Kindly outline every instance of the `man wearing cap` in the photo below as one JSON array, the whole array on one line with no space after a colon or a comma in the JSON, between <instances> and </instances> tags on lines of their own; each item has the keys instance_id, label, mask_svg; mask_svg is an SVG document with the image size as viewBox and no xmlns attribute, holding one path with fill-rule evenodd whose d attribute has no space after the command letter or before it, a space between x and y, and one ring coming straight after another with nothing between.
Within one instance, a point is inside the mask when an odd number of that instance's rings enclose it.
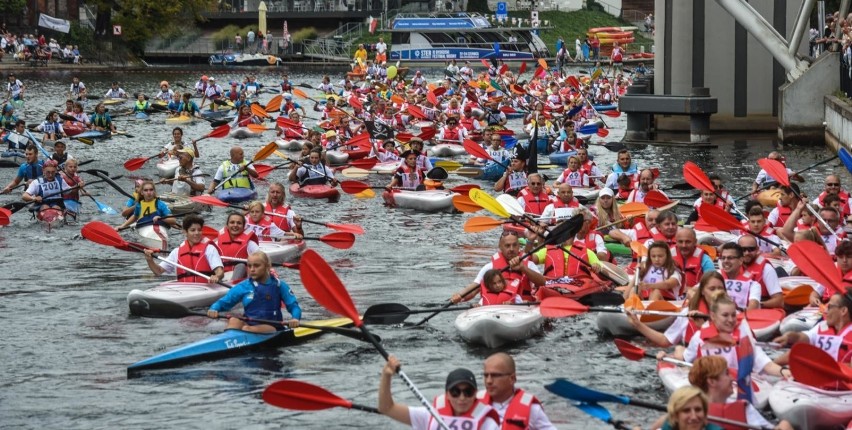
<instances>
[{"instance_id":1,"label":"man wearing cap","mask_svg":"<svg viewBox=\"0 0 852 430\"><path fill-rule=\"evenodd\" d=\"M545 430L556 429L545 413L539 400L533 395L515 387L517 381L515 361L511 356L503 352L498 352L488 357L484 363L483 376L485 384L485 390L480 390L477 394L477 398L484 403L489 405L497 411L503 429L514 429Z\"/></svg>"},{"instance_id":2,"label":"man wearing cap","mask_svg":"<svg viewBox=\"0 0 852 430\"><path fill-rule=\"evenodd\" d=\"M22 82L16 78L15 73L11 73L8 75L7 94L7 99L15 101L23 99L24 92L26 88Z\"/></svg>"},{"instance_id":3,"label":"man wearing cap","mask_svg":"<svg viewBox=\"0 0 852 430\"><path fill-rule=\"evenodd\" d=\"M247 188L254 189L254 185L250 178L258 178L259 176L254 167L248 164L244 157L244 151L240 146L235 146L230 149L230 158L220 165L208 190L208 194L212 194L215 189L224 179L229 178L232 174L233 176L224 183L223 189L234 188Z\"/></svg>"},{"instance_id":4,"label":"man wearing cap","mask_svg":"<svg viewBox=\"0 0 852 430\"><path fill-rule=\"evenodd\" d=\"M401 153L401 157L404 161L394 173L391 182L385 187L389 191L396 187L408 190L421 190L425 189L424 182L426 178L426 171L418 166L417 160L418 154L416 151L410 149Z\"/></svg>"},{"instance_id":5,"label":"man wearing cap","mask_svg":"<svg viewBox=\"0 0 852 430\"><path fill-rule=\"evenodd\" d=\"M496 181L493 190L499 192L503 192L517 197L521 190L528 186L528 182L526 170L526 162L528 155L525 149L520 145L516 145L509 169L506 170L501 178Z\"/></svg>"},{"instance_id":6,"label":"man wearing cap","mask_svg":"<svg viewBox=\"0 0 852 430\"><path fill-rule=\"evenodd\" d=\"M292 113L297 110L301 110L302 117L306 115L304 108L298 103L293 101L292 94L288 93L283 93L284 102L281 107L281 114L289 118Z\"/></svg>"},{"instance_id":7,"label":"man wearing cap","mask_svg":"<svg viewBox=\"0 0 852 430\"><path fill-rule=\"evenodd\" d=\"M181 148L177 152L179 163L179 167L176 171L174 176L171 180L172 186L171 192L176 195L185 196L197 196L203 193L205 188L204 175L200 168L194 164L195 153L192 148Z\"/></svg>"},{"instance_id":8,"label":"man wearing cap","mask_svg":"<svg viewBox=\"0 0 852 430\"><path fill-rule=\"evenodd\" d=\"M477 399L477 385L475 377L469 369L458 368L448 374L445 385L445 392L435 398L432 405L445 425L451 429L478 430L494 430L499 429L499 415L493 408ZM423 430L440 428L428 410L424 407L411 407L394 401L390 387L391 380L400 369L400 362L395 356L390 355L382 369L378 397L378 408L379 412L397 421L410 426L415 430Z\"/></svg>"},{"instance_id":9,"label":"man wearing cap","mask_svg":"<svg viewBox=\"0 0 852 430\"><path fill-rule=\"evenodd\" d=\"M478 118L474 115L472 105L466 105L463 109L463 116L460 120L460 125L465 128L468 132L477 131L482 129Z\"/></svg>"},{"instance_id":10,"label":"man wearing cap","mask_svg":"<svg viewBox=\"0 0 852 430\"><path fill-rule=\"evenodd\" d=\"M222 87L217 84L214 77L208 77L208 86L205 92L200 105L203 109L206 99L208 99L211 101L210 108L211 112L216 110L216 101L223 95L223 91Z\"/></svg>"}]
</instances>

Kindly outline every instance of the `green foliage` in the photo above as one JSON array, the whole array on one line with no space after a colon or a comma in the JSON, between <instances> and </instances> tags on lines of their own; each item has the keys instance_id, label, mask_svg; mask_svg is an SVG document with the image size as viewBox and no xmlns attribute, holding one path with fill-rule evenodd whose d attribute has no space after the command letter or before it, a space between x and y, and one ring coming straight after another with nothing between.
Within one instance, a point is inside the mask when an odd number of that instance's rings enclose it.
<instances>
[{"instance_id":1,"label":"green foliage","mask_svg":"<svg viewBox=\"0 0 852 430\"><path fill-rule=\"evenodd\" d=\"M0 3L0 13L11 16L16 16L22 14L24 9L26 6L27 0L2 0Z\"/></svg>"},{"instance_id":2,"label":"green foliage","mask_svg":"<svg viewBox=\"0 0 852 430\"><path fill-rule=\"evenodd\" d=\"M551 29L540 32L540 36L550 50L551 54L555 56L555 42L561 36L570 47L569 52L573 53L573 40L578 37L583 40L589 28L632 26L633 24L622 20L607 13L587 10L579 10L570 12L550 11L540 11L539 16L541 21L549 21ZM646 51L650 51L653 40L645 38L640 31L635 31L635 42L626 46L628 52L639 52L639 45L646 45ZM530 11L510 11L509 16L530 19Z\"/></svg>"},{"instance_id":3,"label":"green foliage","mask_svg":"<svg viewBox=\"0 0 852 430\"><path fill-rule=\"evenodd\" d=\"M95 0L98 7L113 7L116 11L112 18L112 23L122 26L123 33L121 38L134 52L142 53L146 42L154 36L160 36L167 37L181 34L182 30L187 28L187 25L201 19L201 12L215 10L217 0Z\"/></svg>"},{"instance_id":4,"label":"green foliage","mask_svg":"<svg viewBox=\"0 0 852 430\"><path fill-rule=\"evenodd\" d=\"M65 34L61 34L57 40L61 47L65 47L65 45L77 45L82 53L91 53L95 51L94 36L94 32L88 27L83 26L77 21L72 21L70 27L69 33Z\"/></svg>"},{"instance_id":5,"label":"green foliage","mask_svg":"<svg viewBox=\"0 0 852 430\"><path fill-rule=\"evenodd\" d=\"M483 13L490 14L491 12L488 6L487 0L469 0L467 6L467 12L478 12Z\"/></svg>"},{"instance_id":6,"label":"green foliage","mask_svg":"<svg viewBox=\"0 0 852 430\"><path fill-rule=\"evenodd\" d=\"M241 27L243 28L231 24L223 28L212 34L212 38L217 45L224 43L231 43L235 40L235 36L238 34L242 37L244 42L248 31L257 27L256 25Z\"/></svg>"},{"instance_id":7,"label":"green foliage","mask_svg":"<svg viewBox=\"0 0 852 430\"><path fill-rule=\"evenodd\" d=\"M294 43L300 43L308 39L317 39L318 33L315 27L307 27L295 31L291 33L291 41Z\"/></svg>"}]
</instances>

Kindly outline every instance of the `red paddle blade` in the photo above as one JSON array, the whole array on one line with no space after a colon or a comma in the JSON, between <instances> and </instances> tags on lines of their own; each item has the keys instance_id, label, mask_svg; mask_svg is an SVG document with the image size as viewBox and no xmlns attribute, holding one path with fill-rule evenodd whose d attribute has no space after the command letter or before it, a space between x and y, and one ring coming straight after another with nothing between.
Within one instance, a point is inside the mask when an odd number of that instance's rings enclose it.
<instances>
[{"instance_id":1,"label":"red paddle blade","mask_svg":"<svg viewBox=\"0 0 852 430\"><path fill-rule=\"evenodd\" d=\"M600 137L607 137L609 134L609 130L605 128L598 128L598 131L597 129L596 134Z\"/></svg>"},{"instance_id":2,"label":"red paddle blade","mask_svg":"<svg viewBox=\"0 0 852 430\"><path fill-rule=\"evenodd\" d=\"M204 204L212 206L223 207L229 207L229 204L213 196L209 195L200 195L198 196L194 196L189 198L194 202Z\"/></svg>"},{"instance_id":3,"label":"red paddle blade","mask_svg":"<svg viewBox=\"0 0 852 430\"><path fill-rule=\"evenodd\" d=\"M279 116L276 120L276 124L280 127L285 128L300 128L299 124L296 122L288 118L282 117Z\"/></svg>"},{"instance_id":4,"label":"red paddle blade","mask_svg":"<svg viewBox=\"0 0 852 430\"><path fill-rule=\"evenodd\" d=\"M300 266L298 262L294 263L282 263L281 266L288 269L293 269L297 270L301 267Z\"/></svg>"},{"instance_id":5,"label":"red paddle blade","mask_svg":"<svg viewBox=\"0 0 852 430\"><path fill-rule=\"evenodd\" d=\"M395 139L401 142L406 143L414 137L413 133L407 132L400 132L402 133L398 133L395 135Z\"/></svg>"},{"instance_id":6,"label":"red paddle blade","mask_svg":"<svg viewBox=\"0 0 852 430\"><path fill-rule=\"evenodd\" d=\"M566 80L571 87L576 89L580 88L580 83L576 76L572 75L568 76Z\"/></svg>"},{"instance_id":7,"label":"red paddle blade","mask_svg":"<svg viewBox=\"0 0 852 430\"><path fill-rule=\"evenodd\" d=\"M12 214L11 210L8 209L3 207L0 207L0 214L4 215L8 218L9 216L10 218Z\"/></svg>"},{"instance_id":8,"label":"red paddle blade","mask_svg":"<svg viewBox=\"0 0 852 430\"><path fill-rule=\"evenodd\" d=\"M322 410L337 407L351 408L352 402L341 398L321 387L304 382L295 380L284 379L274 382L264 390L262 397L265 402L281 408L295 410L311 411Z\"/></svg>"},{"instance_id":9,"label":"red paddle blade","mask_svg":"<svg viewBox=\"0 0 852 430\"><path fill-rule=\"evenodd\" d=\"M508 72L509 68L508 64L505 63L499 68L498 73L501 75L506 74L504 73Z\"/></svg>"},{"instance_id":10,"label":"red paddle blade","mask_svg":"<svg viewBox=\"0 0 852 430\"><path fill-rule=\"evenodd\" d=\"M83 226L81 229L81 235L86 239L99 244L119 248L126 248L128 244L113 227L105 223L98 221L91 221Z\"/></svg>"},{"instance_id":11,"label":"red paddle blade","mask_svg":"<svg viewBox=\"0 0 852 430\"><path fill-rule=\"evenodd\" d=\"M630 360L636 361L640 360L646 356L646 353L644 349L622 339L615 339L615 343L620 353L626 358Z\"/></svg>"},{"instance_id":12,"label":"red paddle blade","mask_svg":"<svg viewBox=\"0 0 852 430\"><path fill-rule=\"evenodd\" d=\"M499 109L501 112L509 114L512 113L516 113L517 111L513 108L510 106L501 106Z\"/></svg>"},{"instance_id":13,"label":"red paddle blade","mask_svg":"<svg viewBox=\"0 0 852 430\"><path fill-rule=\"evenodd\" d=\"M588 312L588 307L574 300L564 297L548 297L541 302L540 309L542 316L549 318L562 318L582 314Z\"/></svg>"},{"instance_id":14,"label":"red paddle blade","mask_svg":"<svg viewBox=\"0 0 852 430\"><path fill-rule=\"evenodd\" d=\"M686 182L691 186L696 189L707 191L715 192L715 186L709 178L700 167L691 161L687 161L683 168L683 175Z\"/></svg>"},{"instance_id":15,"label":"red paddle blade","mask_svg":"<svg viewBox=\"0 0 852 430\"><path fill-rule=\"evenodd\" d=\"M427 127L429 128L424 128L422 132L417 136L424 141L432 139L437 133L436 129L432 127Z\"/></svg>"},{"instance_id":16,"label":"red paddle blade","mask_svg":"<svg viewBox=\"0 0 852 430\"><path fill-rule=\"evenodd\" d=\"M372 169L378 162L378 158L362 158L364 159L354 160L348 163L351 167L355 167L363 169L368 170Z\"/></svg>"},{"instance_id":17,"label":"red paddle blade","mask_svg":"<svg viewBox=\"0 0 852 430\"><path fill-rule=\"evenodd\" d=\"M346 232L358 235L361 235L365 233L364 229L361 226L353 224L337 224L327 223L326 226L327 227L337 231Z\"/></svg>"},{"instance_id":18,"label":"red paddle blade","mask_svg":"<svg viewBox=\"0 0 852 430\"><path fill-rule=\"evenodd\" d=\"M524 73L527 69L527 64L526 62L522 62L519 68L518 76L519 74L519 76Z\"/></svg>"},{"instance_id":19,"label":"red paddle blade","mask_svg":"<svg viewBox=\"0 0 852 430\"><path fill-rule=\"evenodd\" d=\"M359 327L363 324L351 298L341 281L334 271L322 257L315 250L309 249L304 252L300 262L300 277L305 288L315 300L328 310L349 318Z\"/></svg>"},{"instance_id":20,"label":"red paddle blade","mask_svg":"<svg viewBox=\"0 0 852 430\"><path fill-rule=\"evenodd\" d=\"M721 230L745 231L745 227L730 214L724 210L714 205L710 205L704 204L699 207L699 213L701 218L710 224Z\"/></svg>"},{"instance_id":21,"label":"red paddle blade","mask_svg":"<svg viewBox=\"0 0 852 430\"><path fill-rule=\"evenodd\" d=\"M650 190L645 197L644 202L648 207L655 208L659 208L667 205L671 203L671 200L661 192L657 190Z\"/></svg>"},{"instance_id":22,"label":"red paddle blade","mask_svg":"<svg viewBox=\"0 0 852 430\"><path fill-rule=\"evenodd\" d=\"M483 58L482 57L481 62L484 66L487 69L491 67L491 65L488 61L488 60Z\"/></svg>"},{"instance_id":23,"label":"red paddle blade","mask_svg":"<svg viewBox=\"0 0 852 430\"><path fill-rule=\"evenodd\" d=\"M139 169L144 166L144 164L151 158L143 157L135 158L126 161L124 164L125 169L129 171L134 171Z\"/></svg>"},{"instance_id":24,"label":"red paddle blade","mask_svg":"<svg viewBox=\"0 0 852 430\"><path fill-rule=\"evenodd\" d=\"M803 273L812 278L827 288L832 290L832 293L841 291L842 278L839 271L834 264L832 258L823 247L813 242L808 241L794 242L787 250L788 254ZM708 206L707 204L700 207Z\"/></svg>"},{"instance_id":25,"label":"red paddle blade","mask_svg":"<svg viewBox=\"0 0 852 430\"><path fill-rule=\"evenodd\" d=\"M496 131L496 134L498 134L502 136L514 136L515 132L513 130L509 129L503 129L505 130L500 130Z\"/></svg>"},{"instance_id":26,"label":"red paddle blade","mask_svg":"<svg viewBox=\"0 0 852 430\"><path fill-rule=\"evenodd\" d=\"M426 97L429 102L432 103L433 106L438 106L438 102L437 97L433 91L429 91Z\"/></svg>"},{"instance_id":27,"label":"red paddle blade","mask_svg":"<svg viewBox=\"0 0 852 430\"><path fill-rule=\"evenodd\" d=\"M763 170L782 185L786 186L790 185L789 175L785 166L779 161L766 158L758 159L758 163Z\"/></svg>"},{"instance_id":28,"label":"red paddle blade","mask_svg":"<svg viewBox=\"0 0 852 430\"><path fill-rule=\"evenodd\" d=\"M4 213L0 213L0 226L5 226L10 224L10 217Z\"/></svg>"},{"instance_id":29,"label":"red paddle blade","mask_svg":"<svg viewBox=\"0 0 852 430\"><path fill-rule=\"evenodd\" d=\"M510 84L509 86L509 90L513 93L519 95L525 95L526 93L525 89L522 87L516 84Z\"/></svg>"},{"instance_id":30,"label":"red paddle blade","mask_svg":"<svg viewBox=\"0 0 852 430\"><path fill-rule=\"evenodd\" d=\"M336 232L321 236L319 240L328 245L338 249L349 249L354 245L355 241L355 237L353 233L345 232Z\"/></svg>"},{"instance_id":31,"label":"red paddle blade","mask_svg":"<svg viewBox=\"0 0 852 430\"><path fill-rule=\"evenodd\" d=\"M461 194L468 195L469 191L472 189L478 189L482 188L479 185L475 184L463 184L452 188L450 188L450 191Z\"/></svg>"},{"instance_id":32,"label":"red paddle blade","mask_svg":"<svg viewBox=\"0 0 852 430\"><path fill-rule=\"evenodd\" d=\"M341 189L348 194L357 194L371 188L369 187L371 186L363 182L351 180L346 180L341 182L340 183Z\"/></svg>"},{"instance_id":33,"label":"red paddle blade","mask_svg":"<svg viewBox=\"0 0 852 430\"><path fill-rule=\"evenodd\" d=\"M798 343L792 346L789 362L790 369L795 380L804 384L820 388L843 389L848 389L844 383L852 382L852 372L844 371L840 364L827 353L820 348L807 343Z\"/></svg>"},{"instance_id":34,"label":"red paddle blade","mask_svg":"<svg viewBox=\"0 0 852 430\"><path fill-rule=\"evenodd\" d=\"M421 108L415 105L409 105L407 110L410 115L416 118L424 120L428 118Z\"/></svg>"},{"instance_id":35,"label":"red paddle blade","mask_svg":"<svg viewBox=\"0 0 852 430\"><path fill-rule=\"evenodd\" d=\"M621 112L618 110L608 110L610 111L606 111L600 112L600 113L606 116L614 118L618 118L621 116Z\"/></svg>"},{"instance_id":36,"label":"red paddle blade","mask_svg":"<svg viewBox=\"0 0 852 430\"><path fill-rule=\"evenodd\" d=\"M274 166L271 166L263 164L254 164L254 168L256 172L257 172L260 179L265 179L272 171L276 169Z\"/></svg>"},{"instance_id":37,"label":"red paddle blade","mask_svg":"<svg viewBox=\"0 0 852 430\"><path fill-rule=\"evenodd\" d=\"M231 129L229 124L225 124L216 128L212 131L202 138L221 138L226 136L230 133Z\"/></svg>"},{"instance_id":38,"label":"red paddle blade","mask_svg":"<svg viewBox=\"0 0 852 430\"><path fill-rule=\"evenodd\" d=\"M466 152L478 158L488 159L490 160L491 158L487 151L480 145L472 140L466 138L463 142L463 146Z\"/></svg>"},{"instance_id":39,"label":"red paddle blade","mask_svg":"<svg viewBox=\"0 0 852 430\"><path fill-rule=\"evenodd\" d=\"M348 101L349 105L355 108L359 109L363 109L363 105L359 99L353 95L352 97L351 95Z\"/></svg>"},{"instance_id":40,"label":"red paddle blade","mask_svg":"<svg viewBox=\"0 0 852 430\"><path fill-rule=\"evenodd\" d=\"M219 236L219 231L214 228L210 226L205 225L202 229L202 235L207 238L211 240L216 240Z\"/></svg>"}]
</instances>

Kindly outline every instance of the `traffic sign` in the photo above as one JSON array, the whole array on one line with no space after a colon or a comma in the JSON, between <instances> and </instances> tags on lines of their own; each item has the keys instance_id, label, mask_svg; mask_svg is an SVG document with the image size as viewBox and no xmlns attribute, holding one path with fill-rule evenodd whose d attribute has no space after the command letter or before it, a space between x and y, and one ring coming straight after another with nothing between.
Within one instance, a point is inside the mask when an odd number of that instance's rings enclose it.
<instances>
[{"instance_id":1,"label":"traffic sign","mask_svg":"<svg viewBox=\"0 0 852 430\"><path fill-rule=\"evenodd\" d=\"M501 21L508 19L508 16L507 3L505 2L497 2L496 18Z\"/></svg>"},{"instance_id":2,"label":"traffic sign","mask_svg":"<svg viewBox=\"0 0 852 430\"><path fill-rule=\"evenodd\" d=\"M121 25L113 25L113 35L118 36L120 36L122 33L122 29Z\"/></svg>"}]
</instances>

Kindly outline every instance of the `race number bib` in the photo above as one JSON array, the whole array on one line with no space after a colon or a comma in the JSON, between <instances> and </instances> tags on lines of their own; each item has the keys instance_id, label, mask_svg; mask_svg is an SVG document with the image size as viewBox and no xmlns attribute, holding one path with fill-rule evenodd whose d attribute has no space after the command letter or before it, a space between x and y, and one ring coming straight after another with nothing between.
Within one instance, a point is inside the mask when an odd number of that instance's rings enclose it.
<instances>
[{"instance_id":1,"label":"race number bib","mask_svg":"<svg viewBox=\"0 0 852 430\"><path fill-rule=\"evenodd\" d=\"M741 309L745 309L748 303L750 287L750 283L748 282L736 280L725 280L725 286L728 294L735 303L737 308Z\"/></svg>"}]
</instances>

